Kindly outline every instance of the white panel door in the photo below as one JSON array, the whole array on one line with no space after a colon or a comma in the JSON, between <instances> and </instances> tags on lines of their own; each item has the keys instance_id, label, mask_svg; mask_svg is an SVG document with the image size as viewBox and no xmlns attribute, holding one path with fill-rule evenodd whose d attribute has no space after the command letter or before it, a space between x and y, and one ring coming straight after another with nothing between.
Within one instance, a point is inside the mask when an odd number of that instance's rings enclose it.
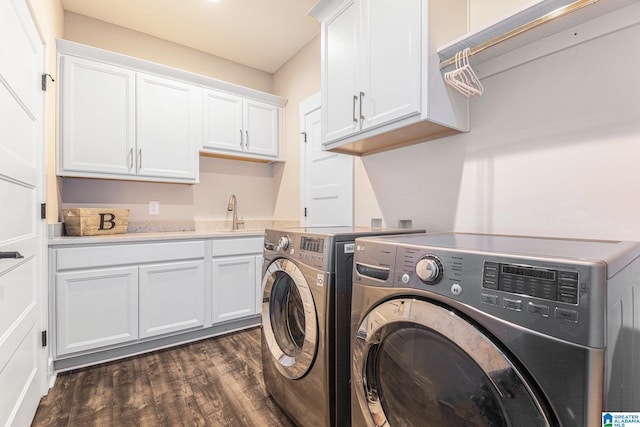
<instances>
[{"instance_id":1,"label":"white panel door","mask_svg":"<svg viewBox=\"0 0 640 427\"><path fill-rule=\"evenodd\" d=\"M139 337L144 338L204 326L205 303L204 298L204 260L196 261L173 262L142 266L139 269L140 273L139 290Z\"/></svg>"},{"instance_id":2,"label":"white panel door","mask_svg":"<svg viewBox=\"0 0 640 427\"><path fill-rule=\"evenodd\" d=\"M133 71L99 62L68 56L61 56L62 74L60 78L61 83L60 175L72 175L76 172L101 173L121 175L135 174L135 75Z\"/></svg>"},{"instance_id":3,"label":"white panel door","mask_svg":"<svg viewBox=\"0 0 640 427\"><path fill-rule=\"evenodd\" d=\"M303 111L301 105L301 123L304 127L301 131L305 139L301 172L303 185L303 198L305 205L305 226L353 226L353 156L330 152L322 150L321 135L321 118L323 111L318 103L315 107L310 105L307 111Z\"/></svg>"},{"instance_id":4,"label":"white panel door","mask_svg":"<svg viewBox=\"0 0 640 427\"><path fill-rule=\"evenodd\" d=\"M274 105L248 99L244 99L244 108L245 150L252 154L269 157L278 157L278 108Z\"/></svg>"},{"instance_id":5,"label":"white panel door","mask_svg":"<svg viewBox=\"0 0 640 427\"><path fill-rule=\"evenodd\" d=\"M186 181L193 181L197 180L199 139L197 124L198 105L201 98L197 87L174 80L138 73L136 90L137 96L137 166L138 176L143 176L182 179Z\"/></svg>"},{"instance_id":6,"label":"white panel door","mask_svg":"<svg viewBox=\"0 0 640 427\"><path fill-rule=\"evenodd\" d=\"M39 206L43 198L43 93L40 86L40 78L43 71L43 46L24 0L6 0L0 2L0 86L0 222L0 253L18 252L23 258L0 258L0 423L4 426L29 426L41 396L46 393L46 350L40 347L43 305L42 296L46 294L42 268L43 236L43 224L39 217Z\"/></svg>"},{"instance_id":7,"label":"white panel door","mask_svg":"<svg viewBox=\"0 0 640 427\"><path fill-rule=\"evenodd\" d=\"M251 255L233 257L217 258L212 259L212 320L213 324L249 316L256 314L256 273L256 255Z\"/></svg>"},{"instance_id":8,"label":"white panel door","mask_svg":"<svg viewBox=\"0 0 640 427\"><path fill-rule=\"evenodd\" d=\"M361 97L363 121L362 128L366 129L390 122L420 112L421 50L426 48L421 45L421 0L369 0L364 3L366 10L362 34L363 64L361 68L362 93Z\"/></svg>"},{"instance_id":9,"label":"white panel door","mask_svg":"<svg viewBox=\"0 0 640 427\"><path fill-rule=\"evenodd\" d=\"M134 341L138 338L138 267L120 267L78 271L56 274L55 292L56 322L56 352L58 356Z\"/></svg>"},{"instance_id":10,"label":"white panel door","mask_svg":"<svg viewBox=\"0 0 640 427\"><path fill-rule=\"evenodd\" d=\"M203 106L204 110L203 127L204 132L203 143L203 148L218 150L227 150L233 152L242 152L244 148L244 141L242 117L243 115L243 101L241 97L222 92L207 90L203 92Z\"/></svg>"},{"instance_id":11,"label":"white panel door","mask_svg":"<svg viewBox=\"0 0 640 427\"><path fill-rule=\"evenodd\" d=\"M359 106L358 99L360 90L357 80L357 68L359 51L357 45L357 38L358 6L352 1L348 1L323 22L324 29L322 42L324 46L322 91L323 97L322 104L327 115L323 132L323 142L326 143L351 134L359 130Z\"/></svg>"}]
</instances>

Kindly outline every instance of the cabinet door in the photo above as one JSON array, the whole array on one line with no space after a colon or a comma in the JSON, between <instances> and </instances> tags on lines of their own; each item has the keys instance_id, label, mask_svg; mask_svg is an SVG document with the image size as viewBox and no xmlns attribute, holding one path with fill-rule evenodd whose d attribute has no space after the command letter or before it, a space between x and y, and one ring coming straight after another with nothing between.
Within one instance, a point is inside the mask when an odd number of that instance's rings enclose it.
<instances>
[{"instance_id":1,"label":"cabinet door","mask_svg":"<svg viewBox=\"0 0 640 427\"><path fill-rule=\"evenodd\" d=\"M138 176L179 179L192 182L197 179L198 163L198 132L196 116L198 112L199 94L197 87L174 80L138 73L137 78L137 149L136 156Z\"/></svg>"},{"instance_id":2,"label":"cabinet door","mask_svg":"<svg viewBox=\"0 0 640 427\"><path fill-rule=\"evenodd\" d=\"M363 120L362 130L388 123L420 112L421 48L427 48L421 45L421 0L407 0L399 2L395 0L364 0L362 18L362 39L361 96Z\"/></svg>"},{"instance_id":3,"label":"cabinet door","mask_svg":"<svg viewBox=\"0 0 640 427\"><path fill-rule=\"evenodd\" d=\"M92 174L128 175L135 173L133 153L135 142L135 72L126 69L72 56L61 56L62 73L61 82L60 121L60 144L59 175L85 176Z\"/></svg>"},{"instance_id":4,"label":"cabinet door","mask_svg":"<svg viewBox=\"0 0 640 427\"><path fill-rule=\"evenodd\" d=\"M256 314L256 255L251 255L233 257L217 258L212 259L212 323L219 323Z\"/></svg>"},{"instance_id":5,"label":"cabinet door","mask_svg":"<svg viewBox=\"0 0 640 427\"><path fill-rule=\"evenodd\" d=\"M204 260L155 264L140 267L139 310L140 338L144 338L204 326L205 303L204 298Z\"/></svg>"},{"instance_id":6,"label":"cabinet door","mask_svg":"<svg viewBox=\"0 0 640 427\"><path fill-rule=\"evenodd\" d=\"M351 134L359 130L359 95L360 89L357 80L357 57L359 53L357 44L358 8L353 0L348 0L343 4L323 22L323 37L322 41L323 63L322 99L323 113L323 144Z\"/></svg>"},{"instance_id":7,"label":"cabinet door","mask_svg":"<svg viewBox=\"0 0 640 427\"><path fill-rule=\"evenodd\" d=\"M259 156L274 157L278 157L278 110L277 106L253 100L245 99L244 104L245 151Z\"/></svg>"},{"instance_id":8,"label":"cabinet door","mask_svg":"<svg viewBox=\"0 0 640 427\"><path fill-rule=\"evenodd\" d=\"M242 152L244 148L244 141L242 117L243 113L243 105L241 97L221 92L206 90L203 93L203 103L204 109L203 128L204 132L203 145L203 149L224 150L235 152Z\"/></svg>"},{"instance_id":9,"label":"cabinet door","mask_svg":"<svg viewBox=\"0 0 640 427\"><path fill-rule=\"evenodd\" d=\"M138 271L136 267L108 268L56 274L55 293L56 323L56 352L57 356L133 341L138 338Z\"/></svg>"}]
</instances>

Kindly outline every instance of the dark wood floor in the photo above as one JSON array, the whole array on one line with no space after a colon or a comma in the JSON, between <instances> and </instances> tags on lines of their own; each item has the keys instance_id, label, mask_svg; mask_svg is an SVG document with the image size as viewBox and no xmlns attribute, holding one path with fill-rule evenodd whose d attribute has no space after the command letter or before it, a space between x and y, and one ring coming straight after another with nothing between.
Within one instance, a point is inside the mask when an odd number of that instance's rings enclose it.
<instances>
[{"instance_id":1,"label":"dark wood floor","mask_svg":"<svg viewBox=\"0 0 640 427\"><path fill-rule=\"evenodd\" d=\"M248 330L123 360L60 374L54 386L41 401L32 426L190 426L294 426L267 393L262 379L259 327Z\"/></svg>"}]
</instances>

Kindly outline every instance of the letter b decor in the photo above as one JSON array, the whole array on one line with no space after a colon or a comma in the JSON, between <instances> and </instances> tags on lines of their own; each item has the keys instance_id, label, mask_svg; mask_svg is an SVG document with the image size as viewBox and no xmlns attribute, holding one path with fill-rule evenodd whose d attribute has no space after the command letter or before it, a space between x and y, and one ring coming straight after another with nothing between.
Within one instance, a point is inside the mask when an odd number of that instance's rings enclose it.
<instances>
[{"instance_id":1,"label":"letter b decor","mask_svg":"<svg viewBox=\"0 0 640 427\"><path fill-rule=\"evenodd\" d=\"M122 234L126 233L130 214L129 209L91 208L76 208L72 209L63 209L63 215L66 234L70 236L87 236L117 234Z\"/></svg>"}]
</instances>

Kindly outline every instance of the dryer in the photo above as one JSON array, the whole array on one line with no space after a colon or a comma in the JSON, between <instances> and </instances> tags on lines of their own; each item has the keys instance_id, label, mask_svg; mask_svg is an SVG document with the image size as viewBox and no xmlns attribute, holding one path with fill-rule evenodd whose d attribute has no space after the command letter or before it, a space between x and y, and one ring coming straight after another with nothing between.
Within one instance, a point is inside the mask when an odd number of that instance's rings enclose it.
<instances>
[{"instance_id":1,"label":"dryer","mask_svg":"<svg viewBox=\"0 0 640 427\"><path fill-rule=\"evenodd\" d=\"M264 380L267 391L291 419L299 426L348 426L350 422L350 370L349 332L351 308L351 283L355 237L407 233L423 233L423 230L388 229L357 227L313 227L309 228L270 229L265 231L263 273L262 334L262 356Z\"/></svg>"},{"instance_id":2,"label":"dryer","mask_svg":"<svg viewBox=\"0 0 640 427\"><path fill-rule=\"evenodd\" d=\"M577 427L601 425L603 411L640 411L640 244L633 242L571 240L454 233L432 235L357 239L352 292L352 426L374 426L554 426Z\"/></svg>"}]
</instances>

